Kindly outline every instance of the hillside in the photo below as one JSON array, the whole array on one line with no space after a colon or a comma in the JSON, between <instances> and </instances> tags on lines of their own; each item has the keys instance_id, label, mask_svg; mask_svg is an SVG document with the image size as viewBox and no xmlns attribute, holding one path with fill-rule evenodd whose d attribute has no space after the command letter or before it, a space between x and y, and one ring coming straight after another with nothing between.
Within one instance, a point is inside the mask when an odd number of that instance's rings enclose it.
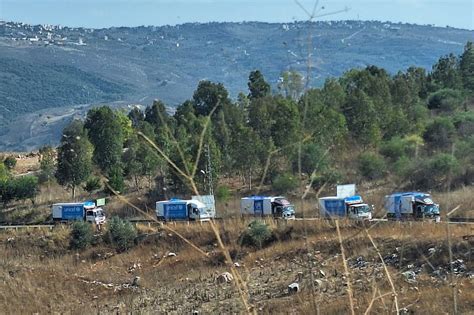
<instances>
[{"instance_id":1,"label":"hillside","mask_svg":"<svg viewBox=\"0 0 474 315\"><path fill-rule=\"evenodd\" d=\"M200 79L223 82L232 97L247 89L247 78L250 71L257 68L261 70L275 90L281 72L290 69L306 73L308 37L312 40L314 49L310 57L313 79L312 85L320 85L326 77L338 76L352 68L373 64L395 73L414 65L429 69L440 56L450 53L460 54L466 41L474 37L474 31L413 25L376 22L341 21L331 22L278 24L249 22L239 23L184 24L175 26L95 29L73 28L54 26L33 26L20 23L0 22L0 150L31 150L45 143L57 144L59 131L75 115L82 115L91 104L119 102L118 105L137 104L148 105L157 97L173 108L190 97Z\"/></svg>"}]
</instances>

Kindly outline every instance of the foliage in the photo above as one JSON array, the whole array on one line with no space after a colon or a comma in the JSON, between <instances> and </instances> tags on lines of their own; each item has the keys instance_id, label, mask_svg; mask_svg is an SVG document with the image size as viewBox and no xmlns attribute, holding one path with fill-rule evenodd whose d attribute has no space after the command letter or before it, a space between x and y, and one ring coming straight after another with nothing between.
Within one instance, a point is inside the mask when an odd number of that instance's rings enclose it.
<instances>
[{"instance_id":1,"label":"foliage","mask_svg":"<svg viewBox=\"0 0 474 315\"><path fill-rule=\"evenodd\" d=\"M56 154L54 150L51 146L44 146L39 149L40 159L40 174L39 178L40 182L47 182L51 181L54 177L54 174L56 170L55 160Z\"/></svg>"},{"instance_id":2,"label":"foliage","mask_svg":"<svg viewBox=\"0 0 474 315\"><path fill-rule=\"evenodd\" d=\"M92 176L88 178L83 188L86 191L90 194L102 188L102 184L100 178L95 176Z\"/></svg>"},{"instance_id":3,"label":"foliage","mask_svg":"<svg viewBox=\"0 0 474 315\"><path fill-rule=\"evenodd\" d=\"M90 223L82 221L77 221L72 224L72 229L71 231L69 245L71 249L79 250L84 249L89 246L90 246L93 240L94 235L93 234L92 226Z\"/></svg>"},{"instance_id":4,"label":"foliage","mask_svg":"<svg viewBox=\"0 0 474 315\"><path fill-rule=\"evenodd\" d=\"M107 232L105 235L105 240L112 245L113 245L118 252L122 252L127 250L134 246L134 243L137 236L137 232L134 226L128 221L123 220L115 215L108 221L107 226Z\"/></svg>"},{"instance_id":5,"label":"foliage","mask_svg":"<svg viewBox=\"0 0 474 315\"><path fill-rule=\"evenodd\" d=\"M195 109L197 115L201 115L205 116L209 115L214 108L221 107L230 101L228 98L228 93L223 84L221 83L214 83L209 81L203 80L205 81L200 81L196 90L193 95L193 105Z\"/></svg>"},{"instance_id":6,"label":"foliage","mask_svg":"<svg viewBox=\"0 0 474 315\"><path fill-rule=\"evenodd\" d=\"M125 186L123 174L123 169L119 166L117 165L112 167L109 171L108 176L108 182L111 188L118 193L123 193L124 191Z\"/></svg>"},{"instance_id":7,"label":"foliage","mask_svg":"<svg viewBox=\"0 0 474 315\"><path fill-rule=\"evenodd\" d=\"M277 175L275 179L273 180L272 187L277 193L287 193L294 190L298 187L299 181L297 177L291 174L286 173L286 174Z\"/></svg>"},{"instance_id":8,"label":"foliage","mask_svg":"<svg viewBox=\"0 0 474 315\"><path fill-rule=\"evenodd\" d=\"M472 41L468 41L466 45L463 53L460 58L460 73L464 88L469 91L474 92L474 45Z\"/></svg>"},{"instance_id":9,"label":"foliage","mask_svg":"<svg viewBox=\"0 0 474 315\"><path fill-rule=\"evenodd\" d=\"M459 108L463 100L462 92L458 90L448 89L441 89L430 95L428 101L428 109L435 109L447 112L451 112Z\"/></svg>"},{"instance_id":10,"label":"foliage","mask_svg":"<svg viewBox=\"0 0 474 315\"><path fill-rule=\"evenodd\" d=\"M215 193L217 200L224 202L226 202L231 196L231 192L229 188L229 187L222 185L224 186L218 186Z\"/></svg>"},{"instance_id":11,"label":"foliage","mask_svg":"<svg viewBox=\"0 0 474 315\"><path fill-rule=\"evenodd\" d=\"M75 120L64 129L60 145L58 148L58 161L57 165L56 178L59 184L66 186L72 189L73 198L75 198L75 188L81 184L90 176L92 169L92 155L93 147L88 138L87 133L82 122Z\"/></svg>"},{"instance_id":12,"label":"foliage","mask_svg":"<svg viewBox=\"0 0 474 315\"><path fill-rule=\"evenodd\" d=\"M145 178L150 189L155 185L161 196L169 192L188 195L193 189L188 176L192 176L198 190L207 191L210 183L223 200L227 193L225 188L219 185L219 178L238 176L251 191L253 182L270 183L277 193L286 193L299 187L299 169L316 186L354 179L354 175L370 180L379 179L390 173L394 178L415 188L439 185L448 172L453 184L465 182L472 169L472 134L474 130L474 118L471 106L473 96L469 85L471 66L472 44L468 44L462 56L449 55L441 58L430 73L416 66L392 75L384 69L374 66L347 71L342 77L327 79L322 87L304 90L303 77L295 71L283 72L278 92L274 95L260 70L253 70L248 77L248 94L241 92L236 101L231 100L224 84L203 80L198 83L192 99L178 105L172 117L166 104L156 99L144 112L134 107L127 116L123 111L115 111L105 106L90 110L87 114L85 136L75 136L76 140L89 137L92 143L94 161L113 188L121 192L127 189L124 178L134 182L138 191ZM437 155L451 151L455 156L457 163ZM145 138L150 139L156 146L152 146ZM79 179L81 183L90 175Z\"/></svg>"},{"instance_id":13,"label":"foliage","mask_svg":"<svg viewBox=\"0 0 474 315\"><path fill-rule=\"evenodd\" d=\"M240 236L240 244L243 246L254 247L260 249L264 247L268 242L271 238L272 234L268 226L262 222L255 220L250 223L248 227Z\"/></svg>"},{"instance_id":14,"label":"foliage","mask_svg":"<svg viewBox=\"0 0 474 315\"><path fill-rule=\"evenodd\" d=\"M386 167L385 162L382 157L376 154L370 152L366 152L361 154L358 159L358 167L361 174L364 178L371 180L377 179L381 178L384 174Z\"/></svg>"},{"instance_id":15,"label":"foliage","mask_svg":"<svg viewBox=\"0 0 474 315\"><path fill-rule=\"evenodd\" d=\"M4 159L3 163L7 168L8 170L12 170L16 166L17 162L14 156L9 156Z\"/></svg>"},{"instance_id":16,"label":"foliage","mask_svg":"<svg viewBox=\"0 0 474 315\"><path fill-rule=\"evenodd\" d=\"M22 200L29 199L33 201L38 192L38 178L34 176L20 176L22 177L10 178L0 181L0 193L1 199L4 204L7 204L13 200Z\"/></svg>"},{"instance_id":17,"label":"foliage","mask_svg":"<svg viewBox=\"0 0 474 315\"><path fill-rule=\"evenodd\" d=\"M455 128L453 122L449 118L445 117L438 117L427 126L426 130L423 135L425 142L429 144L435 148L447 148L453 143L453 139L455 135Z\"/></svg>"},{"instance_id":18,"label":"foliage","mask_svg":"<svg viewBox=\"0 0 474 315\"><path fill-rule=\"evenodd\" d=\"M248 87L250 92L248 98L251 99L259 98L264 97L270 95L270 86L265 80L265 79L263 75L259 70L255 70L255 71L250 72L248 83Z\"/></svg>"},{"instance_id":19,"label":"foliage","mask_svg":"<svg viewBox=\"0 0 474 315\"><path fill-rule=\"evenodd\" d=\"M109 107L103 106L101 107L92 109L88 112L84 126L88 131L88 135L91 142L94 146L94 153L93 157L94 161L104 173L108 173L112 168L120 167L123 146L125 137L124 125L128 125L128 123L123 121L125 119L129 119L123 115L118 115Z\"/></svg>"}]
</instances>

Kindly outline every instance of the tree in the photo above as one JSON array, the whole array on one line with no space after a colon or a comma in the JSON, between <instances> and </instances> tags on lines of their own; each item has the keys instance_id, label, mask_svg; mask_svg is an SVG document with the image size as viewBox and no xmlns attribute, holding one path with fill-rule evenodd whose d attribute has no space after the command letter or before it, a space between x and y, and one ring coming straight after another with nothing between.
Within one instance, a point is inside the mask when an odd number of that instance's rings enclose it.
<instances>
[{"instance_id":1,"label":"tree","mask_svg":"<svg viewBox=\"0 0 474 315\"><path fill-rule=\"evenodd\" d=\"M233 159L233 168L241 173L245 182L250 190L252 189L252 177L259 164L263 163L267 152L261 140L252 129L246 126L242 125L237 130L231 140L230 149L230 154Z\"/></svg>"},{"instance_id":2,"label":"tree","mask_svg":"<svg viewBox=\"0 0 474 315\"><path fill-rule=\"evenodd\" d=\"M349 129L356 140L359 140L360 144L365 147L378 144L381 138L381 131L379 126L377 114L373 102L363 91L356 89L348 96L347 101L344 107L344 114L347 120Z\"/></svg>"},{"instance_id":3,"label":"tree","mask_svg":"<svg viewBox=\"0 0 474 315\"><path fill-rule=\"evenodd\" d=\"M89 142L87 133L82 122L78 120L74 120L64 129L60 145L58 148L58 162L56 174L56 177L59 184L69 187L72 191L73 198L75 198L76 187L85 181L90 176L92 169L92 154L93 148L91 143Z\"/></svg>"},{"instance_id":4,"label":"tree","mask_svg":"<svg viewBox=\"0 0 474 315\"><path fill-rule=\"evenodd\" d=\"M310 89L302 96L298 104L299 109L300 119L304 124L301 131L306 135L312 135L313 142L326 146L340 142L347 133L346 119L339 109L342 105L346 95L329 95L329 93L337 92L334 90L338 90L338 83L327 83L326 88L322 90L316 89Z\"/></svg>"},{"instance_id":5,"label":"tree","mask_svg":"<svg viewBox=\"0 0 474 315\"><path fill-rule=\"evenodd\" d=\"M426 130L423 135L425 142L430 144L435 148L446 148L450 147L454 140L455 132L455 128L453 122L449 118L445 117L438 117L432 122L427 126Z\"/></svg>"},{"instance_id":6,"label":"tree","mask_svg":"<svg viewBox=\"0 0 474 315\"><path fill-rule=\"evenodd\" d=\"M266 82L264 77L262 73L258 70L253 70L255 71L250 72L248 83L248 87L250 92L248 96L249 99L261 98L262 97L269 96L271 91L270 85Z\"/></svg>"},{"instance_id":7,"label":"tree","mask_svg":"<svg viewBox=\"0 0 474 315\"><path fill-rule=\"evenodd\" d=\"M210 81L204 80L205 81L200 81L196 90L193 95L193 104L196 114L204 116L208 116L215 107L218 112L225 104L229 104L230 102L227 91L222 83L214 83Z\"/></svg>"},{"instance_id":8,"label":"tree","mask_svg":"<svg viewBox=\"0 0 474 315\"><path fill-rule=\"evenodd\" d=\"M469 41L466 45L463 53L460 58L460 69L461 77L463 84L464 88L469 91L474 92L474 46L473 42Z\"/></svg>"},{"instance_id":9,"label":"tree","mask_svg":"<svg viewBox=\"0 0 474 315\"><path fill-rule=\"evenodd\" d=\"M461 75L459 69L459 62L458 58L452 53L448 55L440 58L434 66L431 74L431 78L435 84L441 87L455 89L459 89L462 85L461 79Z\"/></svg>"},{"instance_id":10,"label":"tree","mask_svg":"<svg viewBox=\"0 0 474 315\"><path fill-rule=\"evenodd\" d=\"M48 146L44 146L39 149L40 159L40 182L47 182L49 183L54 177L54 175L56 167L55 162L56 154L53 148L52 147L47 145Z\"/></svg>"},{"instance_id":11,"label":"tree","mask_svg":"<svg viewBox=\"0 0 474 315\"><path fill-rule=\"evenodd\" d=\"M106 106L92 109L87 113L86 121L84 126L88 131L89 138L94 147L93 157L94 161L104 173L108 174L111 169L120 166L124 141L124 137L125 131L121 119L112 109Z\"/></svg>"},{"instance_id":12,"label":"tree","mask_svg":"<svg viewBox=\"0 0 474 315\"><path fill-rule=\"evenodd\" d=\"M294 100L298 100L302 93L304 88L303 78L301 74L296 71L292 70L283 72L280 79L279 88L283 93L286 98L290 98Z\"/></svg>"},{"instance_id":13,"label":"tree","mask_svg":"<svg viewBox=\"0 0 474 315\"><path fill-rule=\"evenodd\" d=\"M128 117L132 123L132 127L136 128L139 124L140 123L145 120L145 116L144 112L137 107L135 107L129 112Z\"/></svg>"}]
</instances>

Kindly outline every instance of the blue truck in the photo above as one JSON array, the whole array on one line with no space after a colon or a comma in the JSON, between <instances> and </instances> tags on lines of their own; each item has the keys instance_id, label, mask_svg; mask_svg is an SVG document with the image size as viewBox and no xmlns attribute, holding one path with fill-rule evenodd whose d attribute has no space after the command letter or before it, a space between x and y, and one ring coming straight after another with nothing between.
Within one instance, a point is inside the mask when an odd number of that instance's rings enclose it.
<instances>
[{"instance_id":1,"label":"blue truck","mask_svg":"<svg viewBox=\"0 0 474 315\"><path fill-rule=\"evenodd\" d=\"M215 217L215 209L214 211L204 203L202 201L194 199L189 200L185 200L176 198L171 198L173 199L161 201L156 202L156 214L158 219L164 221L196 220L197 221L209 221Z\"/></svg>"},{"instance_id":2,"label":"blue truck","mask_svg":"<svg viewBox=\"0 0 474 315\"><path fill-rule=\"evenodd\" d=\"M99 225L105 223L106 219L104 211L101 207L97 207L95 203L91 201L75 203L59 203L53 204L52 209L53 222L83 221L97 224Z\"/></svg>"},{"instance_id":3,"label":"blue truck","mask_svg":"<svg viewBox=\"0 0 474 315\"><path fill-rule=\"evenodd\" d=\"M363 202L362 196L356 195L355 196L343 197L335 197L337 196L319 198L319 205L320 213L321 217L346 217L352 219L361 219L372 220L372 210L370 206Z\"/></svg>"},{"instance_id":4,"label":"blue truck","mask_svg":"<svg viewBox=\"0 0 474 315\"><path fill-rule=\"evenodd\" d=\"M403 192L401 193L395 193L385 196L385 200L384 207L387 212L387 218L399 220L410 219L416 220L425 219L429 219L438 222L440 221L440 212L439 205L433 202L431 195L421 192Z\"/></svg>"}]
</instances>

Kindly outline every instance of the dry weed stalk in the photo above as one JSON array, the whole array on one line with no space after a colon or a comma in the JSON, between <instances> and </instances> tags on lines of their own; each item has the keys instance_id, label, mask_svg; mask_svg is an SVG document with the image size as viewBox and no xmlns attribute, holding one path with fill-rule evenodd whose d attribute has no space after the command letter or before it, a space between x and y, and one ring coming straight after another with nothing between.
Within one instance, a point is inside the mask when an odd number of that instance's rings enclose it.
<instances>
[{"instance_id":1,"label":"dry weed stalk","mask_svg":"<svg viewBox=\"0 0 474 315\"><path fill-rule=\"evenodd\" d=\"M343 263L346 278L347 288L347 292L348 292L351 311L351 314L354 315L355 313L354 307L353 294L351 280L349 269L347 265L344 247L343 244L342 238L339 227L339 221L334 219L335 223L339 242L340 246Z\"/></svg>"},{"instance_id":2,"label":"dry weed stalk","mask_svg":"<svg viewBox=\"0 0 474 315\"><path fill-rule=\"evenodd\" d=\"M399 309L397 293L390 273L381 254L379 249L374 241L367 228L365 228L365 232L372 245L376 251L384 268L384 270L389 281L391 288L393 296L395 307L396 309L396 313L399 314Z\"/></svg>"}]
</instances>

